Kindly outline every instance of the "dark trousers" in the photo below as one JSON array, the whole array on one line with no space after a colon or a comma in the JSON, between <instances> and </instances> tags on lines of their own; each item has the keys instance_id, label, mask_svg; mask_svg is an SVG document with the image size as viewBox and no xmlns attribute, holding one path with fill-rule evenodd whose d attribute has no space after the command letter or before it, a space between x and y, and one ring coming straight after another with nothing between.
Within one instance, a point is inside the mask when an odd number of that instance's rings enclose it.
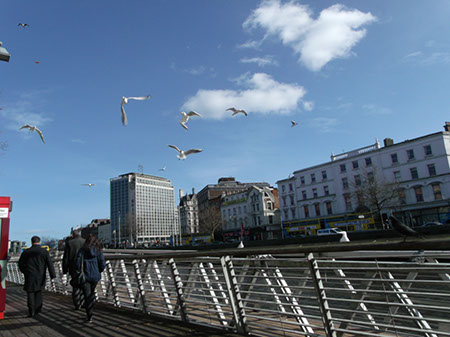
<instances>
[{"instance_id":1,"label":"dark trousers","mask_svg":"<svg viewBox=\"0 0 450 337\"><path fill-rule=\"evenodd\" d=\"M82 288L76 287L72 287L72 298L75 309L78 309L84 305L85 299Z\"/></svg>"},{"instance_id":2,"label":"dark trousers","mask_svg":"<svg viewBox=\"0 0 450 337\"><path fill-rule=\"evenodd\" d=\"M87 317L87 319L91 319L93 314L93 308L95 296L95 289L97 285L98 282L90 282L86 281L84 284L82 289L84 294L85 300L85 306Z\"/></svg>"},{"instance_id":3,"label":"dark trousers","mask_svg":"<svg viewBox=\"0 0 450 337\"><path fill-rule=\"evenodd\" d=\"M34 315L40 312L41 312L43 303L42 295L42 291L40 289L39 291L29 292L27 292L27 301L29 312L30 315Z\"/></svg>"}]
</instances>

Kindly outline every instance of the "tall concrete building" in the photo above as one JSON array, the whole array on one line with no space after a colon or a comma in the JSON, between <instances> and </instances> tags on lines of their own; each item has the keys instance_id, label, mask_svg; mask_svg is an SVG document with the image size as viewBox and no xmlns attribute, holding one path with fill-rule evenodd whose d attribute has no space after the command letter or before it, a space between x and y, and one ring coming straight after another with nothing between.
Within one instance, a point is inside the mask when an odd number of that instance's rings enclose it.
<instances>
[{"instance_id":1,"label":"tall concrete building","mask_svg":"<svg viewBox=\"0 0 450 337\"><path fill-rule=\"evenodd\" d=\"M110 204L112 235L115 240L128 243L135 243L139 244L160 242L161 243L168 243L171 236L177 236L179 232L179 226L177 210L175 204L174 193L174 189L170 181L165 178L137 173L126 173L110 180Z\"/></svg>"},{"instance_id":2,"label":"tall concrete building","mask_svg":"<svg viewBox=\"0 0 450 337\"><path fill-rule=\"evenodd\" d=\"M192 194L187 193L185 194L183 190L180 189L179 194L180 202L178 208L179 215L180 219L180 226L182 234L190 234L199 233L199 222L198 203L197 196L194 189L192 189Z\"/></svg>"}]
</instances>

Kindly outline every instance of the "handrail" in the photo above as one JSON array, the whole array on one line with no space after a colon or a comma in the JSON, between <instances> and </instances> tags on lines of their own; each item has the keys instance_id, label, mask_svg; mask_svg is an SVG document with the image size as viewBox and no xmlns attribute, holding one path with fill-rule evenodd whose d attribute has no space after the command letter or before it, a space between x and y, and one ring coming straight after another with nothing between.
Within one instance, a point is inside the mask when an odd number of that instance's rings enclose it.
<instances>
[{"instance_id":1,"label":"handrail","mask_svg":"<svg viewBox=\"0 0 450 337\"><path fill-rule=\"evenodd\" d=\"M450 253L448 240L442 239L417 240L408 238L405 242L395 239L380 243L372 242L337 243L314 245L238 249L175 253L139 254L112 256L110 251L105 251L107 266L96 289L96 297L99 301L173 319L259 336L273 336L298 335L312 337L324 334L328 337L363 336L420 336L427 337L450 336L450 327L444 318L446 313L450 312L450 263ZM62 275L61 252L53 257L57 278L47 282L47 290L68 295L72 291L67 275ZM16 259L11 259L7 265L9 282L23 283L23 277L18 268ZM361 248L372 252L370 256L357 259L358 252ZM381 252L393 247L403 250L403 254ZM345 260L339 260L337 252L345 252ZM422 250L425 246L443 251Z\"/></svg>"}]
</instances>

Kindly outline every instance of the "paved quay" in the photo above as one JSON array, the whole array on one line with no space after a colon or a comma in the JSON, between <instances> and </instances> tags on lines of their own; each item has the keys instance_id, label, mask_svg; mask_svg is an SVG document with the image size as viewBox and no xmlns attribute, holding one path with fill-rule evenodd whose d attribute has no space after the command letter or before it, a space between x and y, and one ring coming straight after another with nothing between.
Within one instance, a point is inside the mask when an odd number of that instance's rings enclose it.
<instances>
[{"instance_id":1,"label":"paved quay","mask_svg":"<svg viewBox=\"0 0 450 337\"><path fill-rule=\"evenodd\" d=\"M55 337L104 336L108 337L123 336L134 336L138 337L151 336L161 337L170 336L230 336L240 336L236 334L207 327L201 327L177 321L170 320L123 309L100 303L95 303L93 323L84 323L85 311L74 311L71 298L72 297L48 292L44 292L44 303L43 312L34 318L27 318L28 312L26 302L26 294L20 286L9 283L7 287L7 294L5 319L0 320L0 337Z\"/></svg>"}]
</instances>

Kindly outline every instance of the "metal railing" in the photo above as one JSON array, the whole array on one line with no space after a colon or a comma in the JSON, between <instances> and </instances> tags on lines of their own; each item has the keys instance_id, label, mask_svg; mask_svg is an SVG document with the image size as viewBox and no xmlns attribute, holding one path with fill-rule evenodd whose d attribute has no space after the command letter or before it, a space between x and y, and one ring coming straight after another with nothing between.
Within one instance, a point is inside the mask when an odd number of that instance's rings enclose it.
<instances>
[{"instance_id":1,"label":"metal railing","mask_svg":"<svg viewBox=\"0 0 450 337\"><path fill-rule=\"evenodd\" d=\"M373 251L370 258L352 248L352 242L318 247L278 247L277 254L263 254L270 249L247 249L150 255L107 256L107 266L96 289L97 300L114 305L187 322L231 330L238 333L260 336L388 336L427 337L450 336L450 252L425 250L404 251L398 254L394 251L376 252L387 246L367 244L365 248ZM67 276L62 274L61 259L58 255L54 260L57 272L57 278L47 283L47 290L69 295L71 291ZM17 262L12 259L8 264L8 281L23 284L23 276L18 269ZM448 241L440 241L441 245L434 243L406 243L403 247L400 241L392 240L392 246L406 249L448 245ZM353 247L362 247L366 244L355 244Z\"/></svg>"}]
</instances>

